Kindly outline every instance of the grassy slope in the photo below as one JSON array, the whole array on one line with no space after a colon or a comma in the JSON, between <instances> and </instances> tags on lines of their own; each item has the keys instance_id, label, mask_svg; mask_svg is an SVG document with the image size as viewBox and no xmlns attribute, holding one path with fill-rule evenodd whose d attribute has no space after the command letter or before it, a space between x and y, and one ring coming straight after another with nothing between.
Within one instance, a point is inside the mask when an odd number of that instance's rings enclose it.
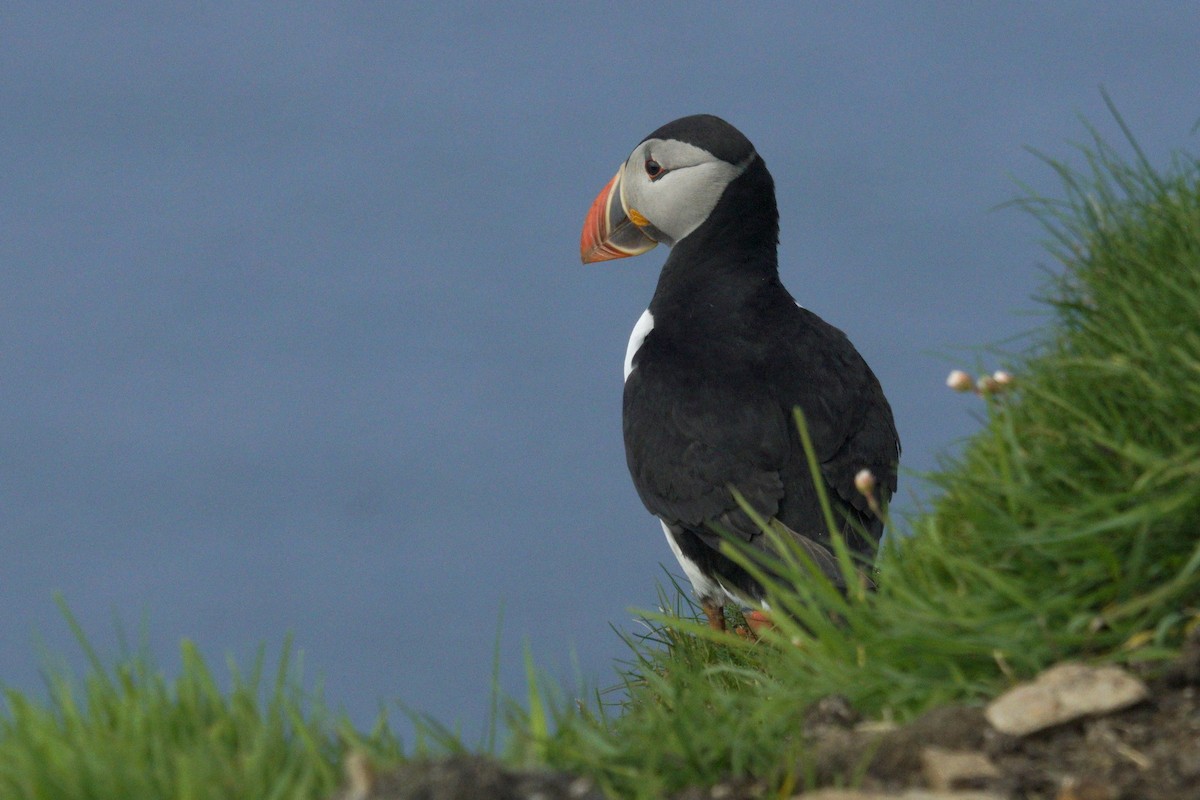
<instances>
[{"instance_id":1,"label":"grassy slope","mask_svg":"<svg viewBox=\"0 0 1200 800\"><path fill-rule=\"evenodd\" d=\"M774 607L790 608L798 622L782 621L778 646L714 639L676 589L663 594L664 613L650 618L648 633L632 639L622 688L590 705L559 698L540 680L531 679L529 703L508 714L510 759L587 772L619 795L651 797L675 787L734 774L763 775L786 787L805 784L804 758L795 735L803 708L822 695L840 692L868 713L903 717L950 699L979 698L1058 659L1149 660L1170 655L1200 605L1200 163L1183 158L1163 177L1141 161L1128 167L1098 140L1087 153L1091 171L1080 175L1052 162L1063 178L1065 199L1025 201L1046 223L1062 268L1047 298L1054 320L1031 351L1013 358L1014 389L985 397L987 424L959 456L930 477L940 496L883 555L879 592L842 598L795 560L789 568L803 588L801 595L780 593ZM184 675L169 683L136 657L110 671L97 662L83 684L57 679L45 704L9 690L0 719L0 796L74 798L326 796L338 779L334 765L348 741L382 755L397 753L386 729L360 735L303 697L286 669L266 688L254 673L223 695L198 655L185 646Z\"/></svg>"}]
</instances>

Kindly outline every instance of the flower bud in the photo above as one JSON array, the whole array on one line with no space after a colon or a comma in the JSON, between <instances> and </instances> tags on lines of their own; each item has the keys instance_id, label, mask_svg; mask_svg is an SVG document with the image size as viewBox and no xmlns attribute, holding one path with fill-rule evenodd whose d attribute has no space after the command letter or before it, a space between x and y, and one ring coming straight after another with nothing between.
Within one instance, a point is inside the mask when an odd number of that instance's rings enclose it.
<instances>
[{"instance_id":1,"label":"flower bud","mask_svg":"<svg viewBox=\"0 0 1200 800\"><path fill-rule=\"evenodd\" d=\"M946 382L947 386L957 392L967 392L974 389L974 383L971 377L965 372L961 370L954 370L949 373Z\"/></svg>"},{"instance_id":2,"label":"flower bud","mask_svg":"<svg viewBox=\"0 0 1200 800\"><path fill-rule=\"evenodd\" d=\"M862 469L855 475L854 482L856 489L862 494L869 497L874 495L877 483L876 478L871 470L867 469Z\"/></svg>"},{"instance_id":3,"label":"flower bud","mask_svg":"<svg viewBox=\"0 0 1200 800\"><path fill-rule=\"evenodd\" d=\"M867 501L868 507L878 518L882 513L880 504L876 497L875 491L877 486L877 481L876 477L871 470L863 468L855 475L854 484L859 493L863 495Z\"/></svg>"}]
</instances>

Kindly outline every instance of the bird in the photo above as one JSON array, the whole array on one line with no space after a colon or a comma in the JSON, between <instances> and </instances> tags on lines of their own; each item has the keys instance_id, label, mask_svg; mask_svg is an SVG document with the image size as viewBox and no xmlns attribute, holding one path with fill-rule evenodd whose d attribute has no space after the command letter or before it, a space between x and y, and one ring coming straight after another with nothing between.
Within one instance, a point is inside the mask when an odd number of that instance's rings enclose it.
<instances>
[{"instance_id":1,"label":"bird","mask_svg":"<svg viewBox=\"0 0 1200 800\"><path fill-rule=\"evenodd\" d=\"M780 280L778 257L779 217L773 178L752 143L740 130L717 116L700 114L669 121L642 140L596 197L586 215L581 236L581 260L589 264L640 255L662 243L670 248L649 305L633 327L624 359L623 432L627 465L639 498L660 525L712 629L726 630L724 607L732 603L765 621L769 608L764 586L720 545L726 538L742 542L748 554L776 555L764 525L802 549L830 581L844 590L846 581L816 488L821 483L844 541L857 560L869 563L883 530L882 509L896 490L900 443L892 412L878 379L844 332L798 304ZM802 411L818 467L813 476L793 410Z\"/></svg>"}]
</instances>

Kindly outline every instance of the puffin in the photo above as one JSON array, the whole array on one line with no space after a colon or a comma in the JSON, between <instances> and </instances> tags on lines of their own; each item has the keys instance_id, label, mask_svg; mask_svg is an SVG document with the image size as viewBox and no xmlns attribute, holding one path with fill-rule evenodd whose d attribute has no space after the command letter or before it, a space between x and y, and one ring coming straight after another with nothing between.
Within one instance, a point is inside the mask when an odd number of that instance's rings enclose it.
<instances>
[{"instance_id":1,"label":"puffin","mask_svg":"<svg viewBox=\"0 0 1200 800\"><path fill-rule=\"evenodd\" d=\"M643 138L590 205L581 236L581 260L586 264L637 256L662 243L670 248L648 308L635 323L624 358L623 431L627 464L637 495L660 525L712 628L725 631L725 605L751 609L752 623L766 624L769 610L763 585L721 547L726 538L740 541L745 553L776 557L764 526L800 547L827 578L844 591L846 584L817 488L820 481L833 512L834 524L865 575L883 530L883 510L896 489L900 444L890 406L874 373L843 332L798 304L780 280L777 249L780 224L773 178L750 140L726 120L704 113L671 121ZM814 476L798 430L795 409L802 411L818 467Z\"/></svg>"}]
</instances>

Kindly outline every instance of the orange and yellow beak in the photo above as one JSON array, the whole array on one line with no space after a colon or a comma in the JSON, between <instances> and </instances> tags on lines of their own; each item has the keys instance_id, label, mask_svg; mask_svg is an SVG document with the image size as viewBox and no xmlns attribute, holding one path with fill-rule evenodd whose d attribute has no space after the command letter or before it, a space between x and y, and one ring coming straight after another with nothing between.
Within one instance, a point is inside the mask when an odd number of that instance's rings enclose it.
<instances>
[{"instance_id":1,"label":"orange and yellow beak","mask_svg":"<svg viewBox=\"0 0 1200 800\"><path fill-rule=\"evenodd\" d=\"M586 216L581 237L581 260L585 264L639 255L652 249L657 243L634 224L625 210L620 195L621 170L619 170L594 200Z\"/></svg>"}]
</instances>

